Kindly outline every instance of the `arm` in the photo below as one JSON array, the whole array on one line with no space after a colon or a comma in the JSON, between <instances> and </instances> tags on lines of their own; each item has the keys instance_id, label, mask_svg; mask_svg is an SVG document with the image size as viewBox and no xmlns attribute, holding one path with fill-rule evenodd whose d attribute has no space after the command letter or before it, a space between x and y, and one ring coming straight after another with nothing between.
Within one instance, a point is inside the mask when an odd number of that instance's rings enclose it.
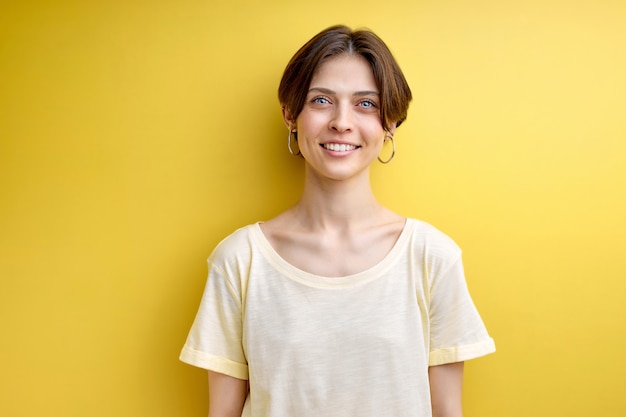
<instances>
[{"instance_id":1,"label":"arm","mask_svg":"<svg viewBox=\"0 0 626 417\"><path fill-rule=\"evenodd\" d=\"M241 417L245 400L248 393L248 381L239 379L223 374L209 371L209 417Z\"/></svg>"},{"instance_id":2,"label":"arm","mask_svg":"<svg viewBox=\"0 0 626 417\"><path fill-rule=\"evenodd\" d=\"M458 362L429 367L429 378L433 417L462 417L462 392L463 362Z\"/></svg>"}]
</instances>

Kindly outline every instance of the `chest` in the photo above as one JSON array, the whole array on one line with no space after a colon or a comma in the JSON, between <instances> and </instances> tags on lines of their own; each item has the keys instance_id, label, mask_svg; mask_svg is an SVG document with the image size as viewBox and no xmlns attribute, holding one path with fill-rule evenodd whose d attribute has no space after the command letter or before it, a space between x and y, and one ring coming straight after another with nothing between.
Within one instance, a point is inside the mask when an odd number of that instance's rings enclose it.
<instances>
[{"instance_id":1,"label":"chest","mask_svg":"<svg viewBox=\"0 0 626 417\"><path fill-rule=\"evenodd\" d=\"M425 351L427 346L427 326L423 325L428 313L418 299L412 277L391 270L388 274L363 285L345 288L316 288L282 277L264 277L264 279L250 282L246 304L244 323L244 343L248 360L252 368L261 369L269 365L273 373L277 368L306 370L311 363L324 364L327 372L337 372L336 366L348 371L353 367L358 368L363 366L364 358L382 358L416 354L416 350Z\"/></svg>"}]
</instances>

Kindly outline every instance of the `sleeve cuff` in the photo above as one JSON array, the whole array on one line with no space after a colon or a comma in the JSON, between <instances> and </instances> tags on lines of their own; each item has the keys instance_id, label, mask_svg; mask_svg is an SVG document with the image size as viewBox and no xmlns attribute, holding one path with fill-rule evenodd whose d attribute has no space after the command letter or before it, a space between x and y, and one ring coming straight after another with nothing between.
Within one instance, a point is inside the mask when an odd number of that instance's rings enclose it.
<instances>
[{"instance_id":1,"label":"sleeve cuff","mask_svg":"<svg viewBox=\"0 0 626 417\"><path fill-rule=\"evenodd\" d=\"M495 344L492 338L491 338L479 343L454 347L438 349L430 352L429 359L429 366L435 366L450 363L459 362L476 358L495 352Z\"/></svg>"},{"instance_id":2,"label":"sleeve cuff","mask_svg":"<svg viewBox=\"0 0 626 417\"><path fill-rule=\"evenodd\" d=\"M182 362L205 369L223 374L244 380L248 380L248 368L247 364L238 363L223 357L219 357L196 350L186 345L185 345L182 350L179 358Z\"/></svg>"}]
</instances>

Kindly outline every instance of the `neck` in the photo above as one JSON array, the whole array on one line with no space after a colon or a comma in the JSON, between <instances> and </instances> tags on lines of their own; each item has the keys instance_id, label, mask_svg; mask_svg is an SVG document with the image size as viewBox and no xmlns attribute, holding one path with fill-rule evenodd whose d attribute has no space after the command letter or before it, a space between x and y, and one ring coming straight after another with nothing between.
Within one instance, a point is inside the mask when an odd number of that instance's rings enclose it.
<instances>
[{"instance_id":1,"label":"neck","mask_svg":"<svg viewBox=\"0 0 626 417\"><path fill-rule=\"evenodd\" d=\"M309 229L348 229L372 222L386 210L376 199L371 188L368 171L362 175L346 180L338 180L320 179L313 175L305 174L305 182L302 197L293 209L302 227Z\"/></svg>"}]
</instances>

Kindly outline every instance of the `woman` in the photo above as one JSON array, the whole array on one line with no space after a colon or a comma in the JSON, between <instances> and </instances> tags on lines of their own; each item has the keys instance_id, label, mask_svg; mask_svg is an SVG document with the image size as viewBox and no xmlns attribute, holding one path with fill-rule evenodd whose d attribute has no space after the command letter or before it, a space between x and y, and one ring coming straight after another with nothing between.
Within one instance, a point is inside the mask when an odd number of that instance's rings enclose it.
<instances>
[{"instance_id":1,"label":"woman","mask_svg":"<svg viewBox=\"0 0 626 417\"><path fill-rule=\"evenodd\" d=\"M305 168L304 190L298 203L275 218L239 229L220 243L209 259L209 278L197 316L181 354L181 360L209 370L210 417L250 416L271 417L382 417L461 416L462 361L493 352L495 348L467 292L459 248L447 237L427 223L403 217L382 206L374 197L369 180L369 166L379 158L386 141L394 154L393 133L406 117L411 92L402 73L387 47L374 33L337 26L322 31L301 48L287 65L278 92L289 137L288 150L303 157Z\"/></svg>"}]
</instances>

